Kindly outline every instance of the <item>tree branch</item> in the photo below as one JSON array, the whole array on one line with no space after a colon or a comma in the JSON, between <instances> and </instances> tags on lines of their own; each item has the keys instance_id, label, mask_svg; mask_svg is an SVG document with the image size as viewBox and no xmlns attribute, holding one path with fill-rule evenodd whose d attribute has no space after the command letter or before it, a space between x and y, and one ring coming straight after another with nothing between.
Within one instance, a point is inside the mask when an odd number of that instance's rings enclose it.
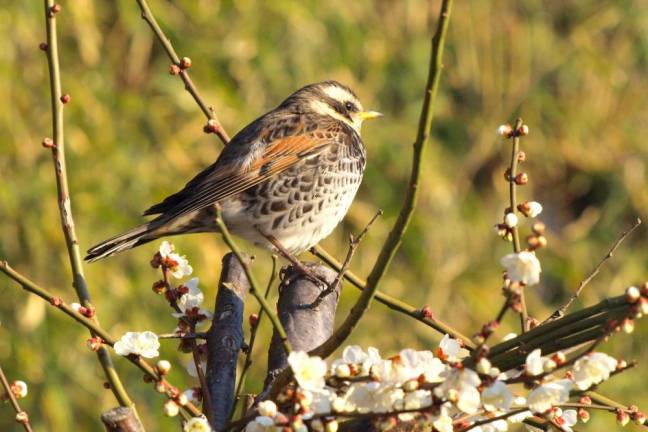
<instances>
[{"instance_id":1,"label":"tree branch","mask_svg":"<svg viewBox=\"0 0 648 432\"><path fill-rule=\"evenodd\" d=\"M223 257L221 275L213 316L212 325L207 335L207 346L208 350L207 365L207 380L211 411L210 421L213 429L220 429L228 422L235 403L235 393L236 373L238 356L244 342L243 324L244 304L244 298L250 286L241 263L233 253L229 253Z\"/></svg>"},{"instance_id":2,"label":"tree branch","mask_svg":"<svg viewBox=\"0 0 648 432\"><path fill-rule=\"evenodd\" d=\"M426 86L422 111L420 117L417 137L413 146L414 150L411 174L402 207L398 217L382 248L370 274L367 279L367 283L361 295L343 323L328 340L312 352L312 354L327 357L346 340L361 319L375 295L378 285L382 279L402 241L403 237L411 219L417 203L421 170L425 152L430 140L434 106L443 67L442 57L453 0L443 0L441 7L436 31L432 39L432 49L429 70L428 81Z\"/></svg>"},{"instance_id":3,"label":"tree branch","mask_svg":"<svg viewBox=\"0 0 648 432\"><path fill-rule=\"evenodd\" d=\"M53 141L46 138L44 144L49 142L52 154L57 187L59 210L73 277L73 284L80 302L84 307L92 307L91 300L83 270L81 256L72 213L70 195L67 176L65 154L63 109L65 103L69 102L69 95L62 96L57 34L56 16L60 11L60 5L55 5L54 0L44 0L47 40L47 47L46 51L48 63L49 73L52 119ZM108 350L104 347L100 347L97 353L100 362L112 391L121 406L134 406L130 399L113 365ZM98 321L96 315L93 320Z\"/></svg>"},{"instance_id":4,"label":"tree branch","mask_svg":"<svg viewBox=\"0 0 648 432\"><path fill-rule=\"evenodd\" d=\"M5 261L0 261L0 270L17 283L28 292L36 295L63 312L90 330L92 334L100 338L102 343L112 347L117 340L112 336L95 321L88 318L76 311L59 297L55 296L45 289L16 271ZM157 370L146 362L141 356L131 355L124 357L141 370L154 382L160 382L164 384L165 394L168 398L173 399L177 398L178 394L177 389L169 384L165 379L158 374ZM201 411L190 402L181 407L188 411L192 415L197 416L201 416Z\"/></svg>"},{"instance_id":5,"label":"tree branch","mask_svg":"<svg viewBox=\"0 0 648 432\"><path fill-rule=\"evenodd\" d=\"M322 298L320 304L314 308L312 305L322 292L322 286L304 275L298 270L291 266L286 269L281 287L277 306L279 317L294 350L307 352L315 348L328 339L333 332L336 310L340 292L341 284L333 285L336 278L336 272L321 264L311 263L304 263L311 274L315 275L318 279L326 282L328 286L334 286L334 290ZM287 353L283 349L279 334L274 331L268 354L268 373L266 379L266 388L270 385L274 377L287 366Z\"/></svg>"},{"instance_id":6,"label":"tree branch","mask_svg":"<svg viewBox=\"0 0 648 432\"><path fill-rule=\"evenodd\" d=\"M214 109L206 104L200 95L195 85L188 74L187 69L191 66L191 62L186 59L180 59L175 50L171 42L162 30L154 16L146 0L136 0L140 8L142 17L153 31L172 63L172 73L179 75L183 82L186 90L188 91L209 121L205 130L217 134L223 144L227 145L230 139L215 113Z\"/></svg>"},{"instance_id":7,"label":"tree branch","mask_svg":"<svg viewBox=\"0 0 648 432\"><path fill-rule=\"evenodd\" d=\"M598 275L602 267L608 260L612 258L616 250L627 237L642 223L641 219L637 218L634 224L628 229L622 233L612 246L608 252L584 280L580 282L578 287L574 293L565 304L564 304L553 313L546 321L549 322L564 316L573 303L580 295L582 291L591 280Z\"/></svg>"},{"instance_id":8,"label":"tree branch","mask_svg":"<svg viewBox=\"0 0 648 432\"><path fill-rule=\"evenodd\" d=\"M104 412L101 416L101 420L105 427L107 432L143 432L144 430L135 413L130 407L117 407Z\"/></svg>"},{"instance_id":9,"label":"tree branch","mask_svg":"<svg viewBox=\"0 0 648 432\"><path fill-rule=\"evenodd\" d=\"M423 312L422 308L417 308L409 304L387 294L381 291L377 290L375 294L376 301L388 307L393 310L404 314L432 328L443 335L447 334L463 342L465 347L470 350L474 349L474 344L472 340L435 316ZM343 265L319 245L311 249L310 252L339 273ZM367 282L351 271L347 271L343 277L359 290L364 290Z\"/></svg>"},{"instance_id":10,"label":"tree branch","mask_svg":"<svg viewBox=\"0 0 648 432\"><path fill-rule=\"evenodd\" d=\"M30 432L32 431L31 425L29 419L27 412L23 411L18 401L11 388L11 386L1 366L0 368L0 381L5 392L13 408L16 413L16 421L22 425L25 431Z\"/></svg>"}]
</instances>

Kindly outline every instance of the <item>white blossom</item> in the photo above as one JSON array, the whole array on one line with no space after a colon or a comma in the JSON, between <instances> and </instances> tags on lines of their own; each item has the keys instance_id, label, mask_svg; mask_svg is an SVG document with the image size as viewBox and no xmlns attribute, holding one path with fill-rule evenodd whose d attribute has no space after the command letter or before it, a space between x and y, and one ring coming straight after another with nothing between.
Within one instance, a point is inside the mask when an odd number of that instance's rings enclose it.
<instances>
[{"instance_id":1,"label":"white blossom","mask_svg":"<svg viewBox=\"0 0 648 432\"><path fill-rule=\"evenodd\" d=\"M339 365L343 364L347 365L352 364L360 367L362 375L368 375L372 366L382 360L378 350L373 347L369 347L366 353L359 345L352 345L345 348L343 351L341 359L336 359L332 364L332 370L334 371Z\"/></svg>"},{"instance_id":2,"label":"white blossom","mask_svg":"<svg viewBox=\"0 0 648 432\"><path fill-rule=\"evenodd\" d=\"M510 407L513 401L513 395L508 387L504 382L497 380L490 386L484 389L482 393L482 402L485 409L489 411L507 411Z\"/></svg>"},{"instance_id":3,"label":"white blossom","mask_svg":"<svg viewBox=\"0 0 648 432\"><path fill-rule=\"evenodd\" d=\"M615 370L617 366L617 360L608 355L603 353L596 352L591 353L576 361L573 368L573 380L575 384L580 390L584 390L609 378L611 372Z\"/></svg>"},{"instance_id":4,"label":"white blossom","mask_svg":"<svg viewBox=\"0 0 648 432\"><path fill-rule=\"evenodd\" d=\"M275 428L273 419L268 417L261 416L257 416L254 420L248 423L245 429L245 432L268 432L277 430L278 432L281 428Z\"/></svg>"},{"instance_id":5,"label":"white blossom","mask_svg":"<svg viewBox=\"0 0 648 432\"><path fill-rule=\"evenodd\" d=\"M126 332L114 345L114 349L117 354L122 356L126 356L130 354L135 354L147 358L153 358L159 356L159 351L160 344L157 335L150 331L146 331L142 332Z\"/></svg>"},{"instance_id":6,"label":"white blossom","mask_svg":"<svg viewBox=\"0 0 648 432\"><path fill-rule=\"evenodd\" d=\"M461 344L455 339L446 334L441 340L437 351L437 355L443 359L452 362L456 362L468 356L469 352L467 349L463 348Z\"/></svg>"},{"instance_id":7,"label":"white blossom","mask_svg":"<svg viewBox=\"0 0 648 432\"><path fill-rule=\"evenodd\" d=\"M28 393L28 387L25 381L17 380L13 381L10 385L10 389L14 396L18 399L26 397Z\"/></svg>"},{"instance_id":8,"label":"white blossom","mask_svg":"<svg viewBox=\"0 0 648 432\"><path fill-rule=\"evenodd\" d=\"M525 204L529 205L528 206L527 216L533 218L537 217L542 211L543 209L542 205L538 202L534 201L531 201Z\"/></svg>"},{"instance_id":9,"label":"white blossom","mask_svg":"<svg viewBox=\"0 0 648 432\"><path fill-rule=\"evenodd\" d=\"M516 214L511 212L510 212L505 215L504 222L507 227L512 228L518 225L518 218Z\"/></svg>"},{"instance_id":10,"label":"white blossom","mask_svg":"<svg viewBox=\"0 0 648 432\"><path fill-rule=\"evenodd\" d=\"M555 405L567 402L569 398L569 392L574 384L570 380L564 379L543 384L530 392L527 399L529 409L534 412L539 413L544 413Z\"/></svg>"},{"instance_id":11,"label":"white blossom","mask_svg":"<svg viewBox=\"0 0 648 432\"><path fill-rule=\"evenodd\" d=\"M542 374L544 371L543 364L543 360L541 356L541 349L535 349L527 356L525 364L525 371L526 375L531 376L536 376Z\"/></svg>"},{"instance_id":12,"label":"white blossom","mask_svg":"<svg viewBox=\"0 0 648 432\"><path fill-rule=\"evenodd\" d=\"M164 263L168 268L171 275L178 279L191 275L193 270L185 256L181 256L174 252L174 246L167 241L163 241L159 248L159 253Z\"/></svg>"},{"instance_id":13,"label":"white blossom","mask_svg":"<svg viewBox=\"0 0 648 432\"><path fill-rule=\"evenodd\" d=\"M171 417L177 416L179 412L180 408L178 404L174 401L172 400L168 400L163 406L163 412L166 416Z\"/></svg>"},{"instance_id":14,"label":"white blossom","mask_svg":"<svg viewBox=\"0 0 648 432\"><path fill-rule=\"evenodd\" d=\"M572 426L576 425L578 420L577 410L570 409L572 410L565 410L560 417L563 422L559 424L565 431L569 432L573 432Z\"/></svg>"},{"instance_id":15,"label":"white blossom","mask_svg":"<svg viewBox=\"0 0 648 432\"><path fill-rule=\"evenodd\" d=\"M182 285L189 290L179 298L177 303L179 308L185 313L189 310L196 308L200 308L204 300L204 295L198 286L199 280L196 276Z\"/></svg>"},{"instance_id":16,"label":"white blossom","mask_svg":"<svg viewBox=\"0 0 648 432\"><path fill-rule=\"evenodd\" d=\"M440 432L453 432L453 422L452 418L447 415L442 415L432 422L434 428Z\"/></svg>"},{"instance_id":17,"label":"white blossom","mask_svg":"<svg viewBox=\"0 0 648 432\"><path fill-rule=\"evenodd\" d=\"M261 416L270 417L275 417L278 411L276 404L273 401L269 400L264 400L259 403L257 407L258 411Z\"/></svg>"},{"instance_id":18,"label":"white blossom","mask_svg":"<svg viewBox=\"0 0 648 432\"><path fill-rule=\"evenodd\" d=\"M208 432L212 431L208 421L203 415L199 417L193 417L186 422L184 424L183 428L183 432Z\"/></svg>"},{"instance_id":19,"label":"white blossom","mask_svg":"<svg viewBox=\"0 0 648 432\"><path fill-rule=\"evenodd\" d=\"M539 281L541 270L540 262L539 261L533 252L523 251L522 252L509 254L505 256L500 260L501 264L506 270L507 275L510 280L524 283L529 286L536 285Z\"/></svg>"},{"instance_id":20,"label":"white blossom","mask_svg":"<svg viewBox=\"0 0 648 432\"><path fill-rule=\"evenodd\" d=\"M477 388L481 383L479 376L474 370L467 369L454 369L445 374L445 381L434 390L437 397L444 398L454 402L457 407L462 411L468 414L475 414L481 403L480 394Z\"/></svg>"},{"instance_id":21,"label":"white blossom","mask_svg":"<svg viewBox=\"0 0 648 432\"><path fill-rule=\"evenodd\" d=\"M288 362L292 370L296 380L300 387L307 390L320 389L324 387L325 383L324 378L327 371L327 364L319 357L315 356L311 357L306 353L302 351L294 352L293 350L288 357Z\"/></svg>"}]
</instances>

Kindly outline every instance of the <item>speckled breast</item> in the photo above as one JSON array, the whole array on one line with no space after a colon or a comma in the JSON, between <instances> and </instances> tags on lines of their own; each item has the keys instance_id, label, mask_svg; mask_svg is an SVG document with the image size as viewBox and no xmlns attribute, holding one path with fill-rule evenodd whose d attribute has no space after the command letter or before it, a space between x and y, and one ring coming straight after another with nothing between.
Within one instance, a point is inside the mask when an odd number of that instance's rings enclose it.
<instances>
[{"instance_id":1,"label":"speckled breast","mask_svg":"<svg viewBox=\"0 0 648 432\"><path fill-rule=\"evenodd\" d=\"M365 148L357 135L347 145L339 144L329 146L324 152L305 158L297 164L265 182L247 190L228 203L223 203L223 215L227 224L234 233L263 247L269 247L268 242L258 231L272 235L289 251L296 254L308 249L330 234L346 214L360 185L365 167Z\"/></svg>"}]
</instances>

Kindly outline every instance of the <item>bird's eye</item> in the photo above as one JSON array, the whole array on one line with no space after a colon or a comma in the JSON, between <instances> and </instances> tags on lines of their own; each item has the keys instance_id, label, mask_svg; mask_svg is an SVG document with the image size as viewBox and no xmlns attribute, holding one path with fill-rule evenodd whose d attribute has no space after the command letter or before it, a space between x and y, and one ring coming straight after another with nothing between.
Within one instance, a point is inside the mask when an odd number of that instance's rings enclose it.
<instances>
[{"instance_id":1,"label":"bird's eye","mask_svg":"<svg viewBox=\"0 0 648 432\"><path fill-rule=\"evenodd\" d=\"M351 102L346 102L345 105L345 109L348 111L353 112L357 110L355 105Z\"/></svg>"}]
</instances>

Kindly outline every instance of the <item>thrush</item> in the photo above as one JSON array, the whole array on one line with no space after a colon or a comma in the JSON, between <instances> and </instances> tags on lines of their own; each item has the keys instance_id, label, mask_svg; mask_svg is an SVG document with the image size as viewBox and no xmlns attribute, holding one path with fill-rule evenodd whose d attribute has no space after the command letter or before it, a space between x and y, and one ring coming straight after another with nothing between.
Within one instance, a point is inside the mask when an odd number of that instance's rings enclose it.
<instances>
[{"instance_id":1,"label":"thrush","mask_svg":"<svg viewBox=\"0 0 648 432\"><path fill-rule=\"evenodd\" d=\"M215 221L217 204L220 208L223 221L232 233L262 247L273 250L279 247L285 252L296 255L310 248L329 235L345 216L359 188L366 165L366 151L360 135L362 122L382 115L374 111L364 111L355 93L349 88L335 81L327 81L305 86L292 94L276 108L255 120L234 136L215 162L190 180L183 189L146 210L143 215L158 215L150 221L92 247L85 259L95 261L163 237L181 234L220 231Z\"/></svg>"}]
</instances>

